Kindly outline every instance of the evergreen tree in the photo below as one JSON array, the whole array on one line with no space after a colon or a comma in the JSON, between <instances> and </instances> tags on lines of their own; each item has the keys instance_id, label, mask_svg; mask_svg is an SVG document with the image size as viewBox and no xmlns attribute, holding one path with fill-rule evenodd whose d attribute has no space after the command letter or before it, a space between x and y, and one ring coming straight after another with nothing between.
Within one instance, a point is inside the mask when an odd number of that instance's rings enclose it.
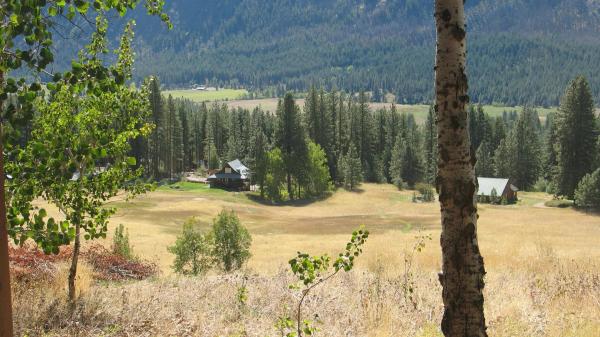
<instances>
[{"instance_id":1,"label":"evergreen tree","mask_svg":"<svg viewBox=\"0 0 600 337\"><path fill-rule=\"evenodd\" d=\"M556 177L557 194L573 199L577 185L583 176L592 171L595 158L595 151L589 151L595 147L596 142L594 104L588 82L584 77L580 76L572 81L564 94L556 119L557 127L556 132L558 159L558 165Z\"/></svg>"},{"instance_id":2,"label":"evergreen tree","mask_svg":"<svg viewBox=\"0 0 600 337\"><path fill-rule=\"evenodd\" d=\"M436 179L437 171L437 158L438 154L437 149L437 128L435 119L436 119L435 109L431 106L430 106L425 126L424 143L425 165L424 173L425 177L425 181L430 184L434 184Z\"/></svg>"},{"instance_id":3,"label":"evergreen tree","mask_svg":"<svg viewBox=\"0 0 600 337\"><path fill-rule=\"evenodd\" d=\"M343 177L345 187L352 191L358 186L359 186L363 179L362 170L362 166L358 152L354 144L351 144L350 148L347 154L342 158L342 162L340 163L341 173L340 175Z\"/></svg>"},{"instance_id":4,"label":"evergreen tree","mask_svg":"<svg viewBox=\"0 0 600 337\"><path fill-rule=\"evenodd\" d=\"M477 161L475 167L476 175L480 177L493 177L494 175L493 151L490 143L485 139L480 145L476 153Z\"/></svg>"},{"instance_id":5,"label":"evergreen tree","mask_svg":"<svg viewBox=\"0 0 600 337\"><path fill-rule=\"evenodd\" d=\"M495 151L498 147L503 139L506 138L506 125L504 119L501 117L496 117L495 122L493 128L493 134L492 138L491 147Z\"/></svg>"},{"instance_id":6,"label":"evergreen tree","mask_svg":"<svg viewBox=\"0 0 600 337\"><path fill-rule=\"evenodd\" d=\"M276 145L280 148L286 172L286 179L288 195L290 199L294 199L293 178L300 182L304 177L305 173L304 169L306 161L307 155L306 143L304 139L304 132L301 123L299 112L291 93L287 93L284 98L283 103L280 102L277 112L277 126Z\"/></svg>"},{"instance_id":7,"label":"evergreen tree","mask_svg":"<svg viewBox=\"0 0 600 337\"><path fill-rule=\"evenodd\" d=\"M163 111L163 104L159 81L157 77L151 77L149 80L149 87L150 97L149 97L151 112L151 121L154 125L155 128L152 134L148 139L148 146L147 146L150 170L149 171L149 175L155 179L159 179L161 177L160 168L160 163L163 133L162 121Z\"/></svg>"},{"instance_id":8,"label":"evergreen tree","mask_svg":"<svg viewBox=\"0 0 600 337\"><path fill-rule=\"evenodd\" d=\"M540 145L534 119L538 116L532 108L525 107L506 138L501 143L494 155L495 171L497 176L502 177L515 179L518 186L523 190L529 189L536 181L539 175L541 168L541 156Z\"/></svg>"},{"instance_id":9,"label":"evergreen tree","mask_svg":"<svg viewBox=\"0 0 600 337\"><path fill-rule=\"evenodd\" d=\"M398 189L404 189L405 183L402 177L403 164L402 161L405 146L403 138L399 135L394 145L392 153L390 168L390 172L392 183L398 187Z\"/></svg>"}]
</instances>

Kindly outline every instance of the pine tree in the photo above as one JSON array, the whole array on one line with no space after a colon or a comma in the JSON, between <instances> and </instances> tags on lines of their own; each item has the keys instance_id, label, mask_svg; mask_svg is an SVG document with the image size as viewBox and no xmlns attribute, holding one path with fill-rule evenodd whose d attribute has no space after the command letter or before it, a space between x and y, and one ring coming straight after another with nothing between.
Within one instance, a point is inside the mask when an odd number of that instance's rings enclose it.
<instances>
[{"instance_id":1,"label":"pine tree","mask_svg":"<svg viewBox=\"0 0 600 337\"><path fill-rule=\"evenodd\" d=\"M152 134L149 138L147 148L150 168L149 175L155 179L160 179L161 176L160 171L160 165L162 137L163 129L162 125L163 107L162 96L160 90L160 86L158 78L152 76L149 80L149 87L150 95L149 99L152 112L151 121L154 124L155 128Z\"/></svg>"},{"instance_id":2,"label":"pine tree","mask_svg":"<svg viewBox=\"0 0 600 337\"><path fill-rule=\"evenodd\" d=\"M493 151L490 143L485 139L480 145L476 153L477 161L475 167L476 175L480 177L494 177Z\"/></svg>"},{"instance_id":3,"label":"pine tree","mask_svg":"<svg viewBox=\"0 0 600 337\"><path fill-rule=\"evenodd\" d=\"M277 112L277 127L276 144L281 150L282 156L286 171L286 181L288 194L290 199L294 199L293 178L298 182L297 187L299 187L306 173L305 168L307 153L306 143L304 139L304 132L301 123L299 112L291 93L287 93L284 98L283 103L280 102Z\"/></svg>"},{"instance_id":4,"label":"pine tree","mask_svg":"<svg viewBox=\"0 0 600 337\"><path fill-rule=\"evenodd\" d=\"M347 154L343 157L340 165L341 171L341 175L343 179L345 187L352 191L358 186L359 186L363 179L362 170L362 166L359 155L355 145L351 144L350 148Z\"/></svg>"},{"instance_id":5,"label":"pine tree","mask_svg":"<svg viewBox=\"0 0 600 337\"><path fill-rule=\"evenodd\" d=\"M580 76L572 81L564 94L556 119L557 127L556 132L558 159L558 167L556 177L557 194L573 199L577 185L583 176L592 171L595 160L595 151L589 151L595 147L596 142L594 104L588 82L584 77Z\"/></svg>"},{"instance_id":6,"label":"pine tree","mask_svg":"<svg viewBox=\"0 0 600 337\"><path fill-rule=\"evenodd\" d=\"M496 176L515 179L519 188L526 190L530 188L537 180L541 171L541 152L538 132L536 130L535 118L538 116L533 109L529 107L524 107L515 124L509 134L501 143L494 155L495 170Z\"/></svg>"},{"instance_id":7,"label":"pine tree","mask_svg":"<svg viewBox=\"0 0 600 337\"><path fill-rule=\"evenodd\" d=\"M436 116L435 111L433 106L430 106L425 126L424 143L425 165L424 173L426 182L433 185L435 183L437 172L437 135Z\"/></svg>"},{"instance_id":8,"label":"pine tree","mask_svg":"<svg viewBox=\"0 0 600 337\"><path fill-rule=\"evenodd\" d=\"M399 134L393 147L390 166L390 171L391 179L392 183L398 187L398 189L404 189L405 183L402 177L403 169L403 164L402 160L404 152L405 152L404 147L405 149L404 139Z\"/></svg>"}]
</instances>

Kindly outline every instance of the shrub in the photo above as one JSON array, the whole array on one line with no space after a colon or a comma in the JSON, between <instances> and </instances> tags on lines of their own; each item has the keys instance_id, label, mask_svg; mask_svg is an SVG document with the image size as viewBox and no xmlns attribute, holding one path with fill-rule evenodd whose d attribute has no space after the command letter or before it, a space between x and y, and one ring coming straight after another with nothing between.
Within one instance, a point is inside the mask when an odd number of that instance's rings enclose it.
<instances>
[{"instance_id":1,"label":"shrub","mask_svg":"<svg viewBox=\"0 0 600 337\"><path fill-rule=\"evenodd\" d=\"M563 208L567 208L573 206L573 202L569 200L561 199L554 199L556 200L552 200L545 202L545 206L550 207Z\"/></svg>"},{"instance_id":2,"label":"shrub","mask_svg":"<svg viewBox=\"0 0 600 337\"><path fill-rule=\"evenodd\" d=\"M198 219L192 218L186 221L183 225L182 233L178 236L174 245L168 247L168 251L175 255L175 260L172 267L175 272L186 275L198 275L205 272L211 268L213 263L212 251L212 247L210 235L206 235L195 229L199 224Z\"/></svg>"},{"instance_id":3,"label":"shrub","mask_svg":"<svg viewBox=\"0 0 600 337\"><path fill-rule=\"evenodd\" d=\"M239 219L234 211L222 211L213 222L211 235L214 241L213 256L222 269L228 272L239 268L248 260L251 255L249 249L251 242L251 237L246 228L241 225Z\"/></svg>"},{"instance_id":4,"label":"shrub","mask_svg":"<svg viewBox=\"0 0 600 337\"><path fill-rule=\"evenodd\" d=\"M126 230L123 224L119 224L119 226L115 229L115 233L113 237L112 250L113 253L122 257L129 260L134 260L133 249L129 242L129 235L128 230Z\"/></svg>"},{"instance_id":5,"label":"shrub","mask_svg":"<svg viewBox=\"0 0 600 337\"><path fill-rule=\"evenodd\" d=\"M424 183L419 183L416 185L416 189L419 193L420 194L419 199L425 202L430 202L434 200L435 193L432 185Z\"/></svg>"},{"instance_id":6,"label":"shrub","mask_svg":"<svg viewBox=\"0 0 600 337\"><path fill-rule=\"evenodd\" d=\"M575 206L583 208L600 208L600 169L598 169L590 174L584 176L579 183L577 188L575 192Z\"/></svg>"}]
</instances>

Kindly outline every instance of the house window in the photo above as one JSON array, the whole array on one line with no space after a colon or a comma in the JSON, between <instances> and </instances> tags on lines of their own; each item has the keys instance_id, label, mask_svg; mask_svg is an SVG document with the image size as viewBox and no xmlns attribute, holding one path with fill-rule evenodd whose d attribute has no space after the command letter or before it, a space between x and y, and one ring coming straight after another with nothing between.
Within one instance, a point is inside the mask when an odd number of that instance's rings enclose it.
<instances>
[{"instance_id":1,"label":"house window","mask_svg":"<svg viewBox=\"0 0 600 337\"><path fill-rule=\"evenodd\" d=\"M231 173L231 168L227 167L226 169L225 167L225 173Z\"/></svg>"}]
</instances>

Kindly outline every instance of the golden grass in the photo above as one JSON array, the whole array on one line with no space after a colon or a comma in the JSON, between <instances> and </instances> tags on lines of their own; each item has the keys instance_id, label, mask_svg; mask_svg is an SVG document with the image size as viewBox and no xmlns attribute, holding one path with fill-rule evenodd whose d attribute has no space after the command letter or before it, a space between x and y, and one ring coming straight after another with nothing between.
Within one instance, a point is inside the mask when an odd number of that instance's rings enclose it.
<instances>
[{"instance_id":1,"label":"golden grass","mask_svg":"<svg viewBox=\"0 0 600 337\"><path fill-rule=\"evenodd\" d=\"M257 107L261 107L264 111L276 112L278 98L267 98L265 99L239 100L230 100L225 103L231 108L235 108L239 107L251 110ZM429 105L421 104L396 104L397 112L412 113L418 123L422 123L426 120L429 108ZM519 112L521 111L523 107L508 107L492 105L484 105L484 111L491 117L503 116L502 115L504 111L511 111L515 110ZM538 107L537 110L541 120L543 122L548 114L552 112L556 112L558 108L546 108ZM376 103L374 102L369 104L371 109L374 110L385 108L390 109L392 105L391 103ZM297 99L296 104L303 108L305 100L303 99Z\"/></svg>"},{"instance_id":2,"label":"golden grass","mask_svg":"<svg viewBox=\"0 0 600 337\"><path fill-rule=\"evenodd\" d=\"M352 229L364 223L372 233L355 271L319 288L308 302L306 312L317 312L323 321L319 336L441 336L438 326L442 312L440 288L436 274L440 267L439 229L439 207L438 203L416 204L410 202L411 191L398 191L390 185L363 184L361 192L338 191L327 199L307 204L272 206L255 203L244 194L222 194L203 191L156 191L140 198L118 212L112 224L123 223L128 227L135 253L158 262L163 272L161 279L125 284L94 286L84 293L78 313L81 317L97 317L96 322L74 327L69 319L48 330L59 335L71 335L75 331L85 336L276 336L273 324L277 316L287 311L297 298L286 286L293 281L287 270L287 262L298 250L316 254L327 252L333 254L344 246ZM596 337L600 333L600 217L570 209L544 208L543 203L551 198L543 193L521 193L521 203L509 206L479 205L479 235L480 247L486 263L486 313L490 336ZM253 236L252 255L247 270L249 301L242 311L235 299L236 290L242 283L243 274L211 275L200 278L182 278L171 274L169 266L174 258L165 250L175 239L184 220L192 216L198 217L206 228L223 208L235 210ZM404 257L420 234L432 235L424 251L415 255L414 274L416 306L404 297L401 287L405 274Z\"/></svg>"},{"instance_id":3,"label":"golden grass","mask_svg":"<svg viewBox=\"0 0 600 337\"><path fill-rule=\"evenodd\" d=\"M231 100L235 100L240 98L248 94L248 91L244 89L225 89L221 88L221 89L213 91L205 91L185 89L181 90L168 90L163 92L163 95L167 96L170 95L174 98L181 98L188 99L195 102L216 101Z\"/></svg>"}]
</instances>

